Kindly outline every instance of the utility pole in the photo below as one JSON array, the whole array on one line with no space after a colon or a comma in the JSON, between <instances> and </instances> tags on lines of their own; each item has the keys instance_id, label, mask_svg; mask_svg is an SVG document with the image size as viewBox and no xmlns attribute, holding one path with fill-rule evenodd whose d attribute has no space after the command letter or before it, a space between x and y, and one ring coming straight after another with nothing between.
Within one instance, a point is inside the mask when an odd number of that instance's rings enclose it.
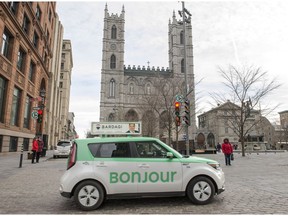
<instances>
[{"instance_id":1,"label":"utility pole","mask_svg":"<svg viewBox=\"0 0 288 216\"><path fill-rule=\"evenodd\" d=\"M184 53L184 66L185 84L185 101L189 100L188 99L189 89L187 77L186 58L186 22L189 23L191 22L191 15L189 11L185 8L184 1L182 1L182 11L183 12L179 11L180 16L182 16L182 22L178 24L182 24L183 26L183 35ZM186 154L189 155L190 155L189 141L189 129L188 131L189 125L187 124L185 124L186 142ZM189 114L190 116L190 113Z\"/></svg>"}]
</instances>

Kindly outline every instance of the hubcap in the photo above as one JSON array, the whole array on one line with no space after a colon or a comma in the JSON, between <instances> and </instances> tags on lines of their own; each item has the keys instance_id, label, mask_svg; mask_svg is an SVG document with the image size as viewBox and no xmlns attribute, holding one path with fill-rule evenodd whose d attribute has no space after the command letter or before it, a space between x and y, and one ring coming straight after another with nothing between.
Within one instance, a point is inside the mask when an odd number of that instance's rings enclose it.
<instances>
[{"instance_id":1,"label":"hubcap","mask_svg":"<svg viewBox=\"0 0 288 216\"><path fill-rule=\"evenodd\" d=\"M193 189L193 193L195 198L200 201L206 201L211 195L211 193L212 191L210 186L207 182L203 181L199 181L201 182L197 182L194 186Z\"/></svg>"},{"instance_id":2,"label":"hubcap","mask_svg":"<svg viewBox=\"0 0 288 216\"><path fill-rule=\"evenodd\" d=\"M91 185L88 185L84 187L79 191L78 198L79 202L84 206L92 206L96 204L98 202L99 198L99 192L96 187L95 187Z\"/></svg>"}]
</instances>

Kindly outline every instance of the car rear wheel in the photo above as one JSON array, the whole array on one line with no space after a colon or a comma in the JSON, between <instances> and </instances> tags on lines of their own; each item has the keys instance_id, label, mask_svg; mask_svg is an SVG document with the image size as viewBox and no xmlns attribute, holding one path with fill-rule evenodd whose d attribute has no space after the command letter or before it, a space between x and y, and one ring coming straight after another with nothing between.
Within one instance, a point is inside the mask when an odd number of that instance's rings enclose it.
<instances>
[{"instance_id":1,"label":"car rear wheel","mask_svg":"<svg viewBox=\"0 0 288 216\"><path fill-rule=\"evenodd\" d=\"M103 188L98 182L90 180L88 180L79 184L76 189L74 195L74 199L77 204L81 209L86 211L93 210L94 210L100 207L104 200L104 190Z\"/></svg>"},{"instance_id":2,"label":"car rear wheel","mask_svg":"<svg viewBox=\"0 0 288 216\"><path fill-rule=\"evenodd\" d=\"M211 202L214 196L215 192L215 188L212 182L209 178L202 176L198 177L197 177L190 181L187 187L187 195L191 201L195 204L202 205L207 204Z\"/></svg>"}]
</instances>

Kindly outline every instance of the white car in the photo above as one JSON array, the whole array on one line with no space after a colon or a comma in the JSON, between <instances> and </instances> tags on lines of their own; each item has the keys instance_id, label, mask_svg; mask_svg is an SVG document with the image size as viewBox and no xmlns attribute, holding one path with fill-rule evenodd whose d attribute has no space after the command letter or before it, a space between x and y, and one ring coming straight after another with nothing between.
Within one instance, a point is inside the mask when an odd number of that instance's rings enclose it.
<instances>
[{"instance_id":1,"label":"white car","mask_svg":"<svg viewBox=\"0 0 288 216\"><path fill-rule=\"evenodd\" d=\"M109 138L76 139L73 143L68 161L68 167L60 181L60 192L62 196L69 198L73 196L76 203L83 210L93 210L99 208L105 199L119 198L146 197L183 196L187 195L194 204L209 204L213 199L214 195L219 194L225 190L224 184L225 180L224 174L218 162L208 159L191 156L184 156L180 154L175 150L159 140L155 138L143 137L113 137Z\"/></svg>"},{"instance_id":2,"label":"white car","mask_svg":"<svg viewBox=\"0 0 288 216\"><path fill-rule=\"evenodd\" d=\"M55 147L54 151L53 152L53 158L63 157L67 157L69 156L72 145L72 142L68 140L69 141L65 140L60 140Z\"/></svg>"}]
</instances>

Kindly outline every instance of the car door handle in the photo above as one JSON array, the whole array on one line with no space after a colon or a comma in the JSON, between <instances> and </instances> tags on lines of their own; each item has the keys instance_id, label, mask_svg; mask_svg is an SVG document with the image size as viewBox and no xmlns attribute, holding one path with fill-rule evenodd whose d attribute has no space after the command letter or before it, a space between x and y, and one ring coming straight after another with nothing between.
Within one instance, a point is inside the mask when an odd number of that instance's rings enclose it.
<instances>
[{"instance_id":1,"label":"car door handle","mask_svg":"<svg viewBox=\"0 0 288 216\"><path fill-rule=\"evenodd\" d=\"M147 164L142 164L137 167L141 168L149 168L151 167Z\"/></svg>"},{"instance_id":2,"label":"car door handle","mask_svg":"<svg viewBox=\"0 0 288 216\"><path fill-rule=\"evenodd\" d=\"M107 167L104 162L101 162L96 165L98 167Z\"/></svg>"}]
</instances>

